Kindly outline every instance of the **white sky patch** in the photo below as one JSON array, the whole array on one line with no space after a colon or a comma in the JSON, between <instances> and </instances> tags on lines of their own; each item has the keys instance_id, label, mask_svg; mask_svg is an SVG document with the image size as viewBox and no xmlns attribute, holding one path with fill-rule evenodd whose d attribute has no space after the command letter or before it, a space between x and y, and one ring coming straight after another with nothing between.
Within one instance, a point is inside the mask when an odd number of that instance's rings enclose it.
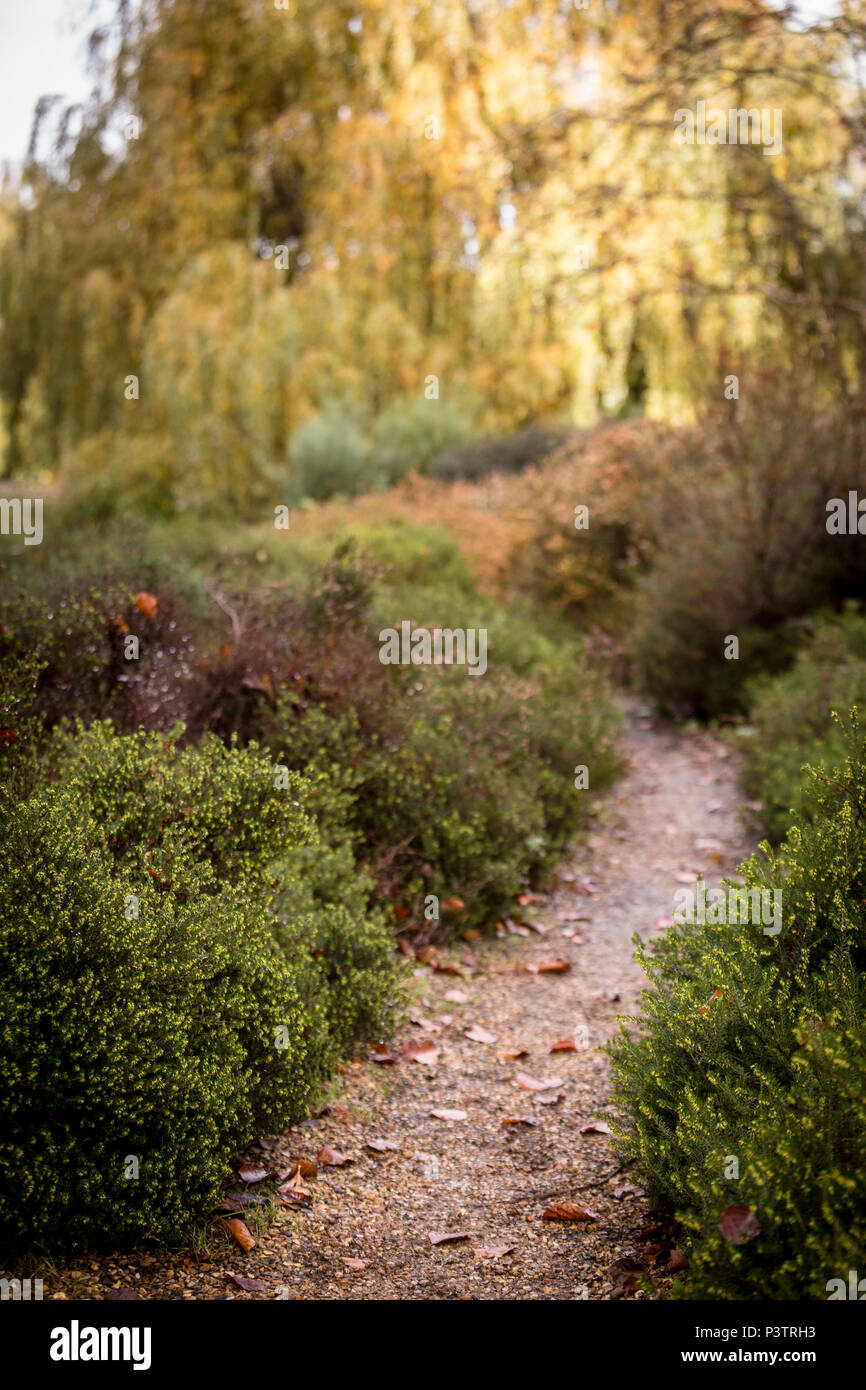
<instances>
[{"instance_id":1,"label":"white sky patch","mask_svg":"<svg viewBox=\"0 0 866 1390\"><path fill-rule=\"evenodd\" d=\"M41 96L57 93L67 102L82 101L89 93L92 85L86 71L87 37L97 22L98 14L92 14L87 0L0 0L0 163L20 164L26 154L35 106Z\"/></svg>"}]
</instances>

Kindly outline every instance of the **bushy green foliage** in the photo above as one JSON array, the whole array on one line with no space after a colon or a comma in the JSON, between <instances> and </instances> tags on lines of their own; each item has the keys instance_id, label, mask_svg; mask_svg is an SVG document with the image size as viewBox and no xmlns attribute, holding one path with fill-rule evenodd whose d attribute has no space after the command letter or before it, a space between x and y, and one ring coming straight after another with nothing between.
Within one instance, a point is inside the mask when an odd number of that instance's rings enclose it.
<instances>
[{"instance_id":1,"label":"bushy green foliage","mask_svg":"<svg viewBox=\"0 0 866 1390\"><path fill-rule=\"evenodd\" d=\"M55 778L22 802L4 803L0 882L4 908L0 939L2 1026L0 1093L9 1136L0 1159L0 1226L5 1244L56 1248L154 1238L176 1240L215 1202L232 1152L256 1134L302 1118L341 1050L379 1025L393 983L386 936L377 920L364 921L365 895L336 891L322 868L308 885L298 855L317 846L314 825L302 805L307 789L297 774L276 773L272 762L259 748L227 748L212 736L182 748L180 733L119 736L105 723L58 737L49 760ZM124 1176L129 1155L138 1158L139 1177Z\"/></svg>"},{"instance_id":2,"label":"bushy green foliage","mask_svg":"<svg viewBox=\"0 0 866 1390\"><path fill-rule=\"evenodd\" d=\"M804 765L831 768L844 753L844 735L832 712L842 713L853 705L866 706L866 618L853 603L841 615L820 617L789 671L774 677L760 677L746 690L749 701L748 724L742 729L745 754L743 769L744 784L750 796L761 802L761 820L772 841L780 842L790 825L792 808L802 817L811 815L813 804L801 772Z\"/></svg>"},{"instance_id":3,"label":"bushy green foliage","mask_svg":"<svg viewBox=\"0 0 866 1390\"><path fill-rule=\"evenodd\" d=\"M305 771L322 766L342 779L347 793L346 818L362 861L369 863L380 893L422 926L424 898L429 894L463 901L461 915L440 922L438 930L490 925L529 880L551 865L585 810L587 793L574 788L574 764L589 765L593 792L609 784L619 767L615 742L619 719L603 684L582 671L577 689L573 666L550 670L541 665L521 676L506 666L475 681L464 672L411 671L411 680L387 668L361 723L357 710L304 706L294 691L282 695L267 736L276 756Z\"/></svg>"},{"instance_id":4,"label":"bushy green foliage","mask_svg":"<svg viewBox=\"0 0 866 1390\"><path fill-rule=\"evenodd\" d=\"M446 401L436 399L430 400L416 394L393 400L375 421L372 434L372 451L375 467L386 484L394 481L410 470L425 471L432 460L454 446L464 443L472 434L472 416L466 411Z\"/></svg>"},{"instance_id":5,"label":"bushy green foliage","mask_svg":"<svg viewBox=\"0 0 866 1390\"><path fill-rule=\"evenodd\" d=\"M810 817L798 816L777 858L767 845L743 866L745 889L781 893L782 925L778 934L766 934L755 910L741 926L730 922L736 888L727 893L728 925L681 922L650 949L637 951L652 984L642 997L643 1019L631 1038L625 1028L612 1045L616 1105L621 1113L619 1152L638 1159L652 1195L671 1204L689 1232L685 1296L717 1298L827 1298L827 1282L857 1268L866 1240L866 1173L861 1162L866 1129L866 737L853 712L846 758L829 779L812 777ZM718 1225L725 1209L739 1204L754 1212L759 1228L736 1243Z\"/></svg>"},{"instance_id":6,"label":"bushy green foliage","mask_svg":"<svg viewBox=\"0 0 866 1390\"><path fill-rule=\"evenodd\" d=\"M291 447L295 491L298 496L322 500L339 493L354 494L370 486L373 480L369 465L370 451L361 427L346 407L329 402L320 414L300 424L293 435Z\"/></svg>"}]
</instances>

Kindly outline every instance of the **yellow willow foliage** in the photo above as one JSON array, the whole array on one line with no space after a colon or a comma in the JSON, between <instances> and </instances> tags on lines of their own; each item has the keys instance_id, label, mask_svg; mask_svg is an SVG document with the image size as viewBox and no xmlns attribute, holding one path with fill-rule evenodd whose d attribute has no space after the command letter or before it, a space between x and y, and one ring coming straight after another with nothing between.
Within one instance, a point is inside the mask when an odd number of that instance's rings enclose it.
<instances>
[{"instance_id":1,"label":"yellow willow foliage","mask_svg":"<svg viewBox=\"0 0 866 1390\"><path fill-rule=\"evenodd\" d=\"M638 412L686 422L725 360L785 354L792 333L807 343L839 390L857 386L865 361L859 97L849 79L866 27L853 8L846 24L795 31L777 7L735 0L704 8L682 0L643 0L579 10L558 0L443 0L413 7L402 0L361 0L349 7L291 0L282 8L238 0L152 0L141 24L120 23L115 56L104 57L105 91L53 159L28 169L28 204L3 210L13 229L0 238L0 384L13 467L33 467L108 428L169 437L185 506L218 493L232 507L290 475L292 433L307 419L346 400L367 429L396 400L422 394L433 376L441 402L476 401L479 427L501 431L554 415L586 427L602 417ZM678 117L700 110L779 113L781 145L679 143ZM120 150L102 137L133 112L140 126ZM140 399L128 410L122 383L129 372L141 376Z\"/></svg>"}]
</instances>

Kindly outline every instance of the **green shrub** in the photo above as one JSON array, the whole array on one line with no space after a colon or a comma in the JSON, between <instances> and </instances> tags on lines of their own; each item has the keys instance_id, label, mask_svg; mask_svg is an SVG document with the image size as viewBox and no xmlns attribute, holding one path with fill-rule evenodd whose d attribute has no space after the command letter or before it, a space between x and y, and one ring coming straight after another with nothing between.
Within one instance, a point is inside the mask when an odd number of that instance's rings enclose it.
<instances>
[{"instance_id":1,"label":"green shrub","mask_svg":"<svg viewBox=\"0 0 866 1390\"><path fill-rule=\"evenodd\" d=\"M157 1239L175 1241L216 1201L233 1151L257 1134L299 1120L308 1110L339 1053L366 1029L375 1033L392 984L387 940L379 922L365 923L363 892L350 908L332 880L351 868L345 857L330 858L331 875L305 884L298 854L317 843L313 824L302 805L308 789L298 776L279 772L260 749L227 748L211 735L184 749L180 733L117 736L108 724L96 724L74 735L57 734L51 760L56 779L18 804L4 803L0 882L5 912L0 933L2 1032L0 1095L9 1136L0 1156L0 1230L4 1244L46 1249ZM124 1177L129 1155L139 1159L138 1179ZM286 904L300 910L289 924L282 919Z\"/></svg>"},{"instance_id":2,"label":"green shrub","mask_svg":"<svg viewBox=\"0 0 866 1390\"><path fill-rule=\"evenodd\" d=\"M370 468L370 450L360 425L347 407L329 402L320 414L300 424L292 435L291 448L295 491L298 496L321 500L337 494L356 494L374 485L375 478Z\"/></svg>"},{"instance_id":3,"label":"green shrub","mask_svg":"<svg viewBox=\"0 0 866 1390\"><path fill-rule=\"evenodd\" d=\"M393 482L410 470L425 472L433 459L447 450L466 441L472 433L472 418L466 411L455 405L437 399L429 400L416 394L395 399L376 420L372 434L372 453L376 469L385 484Z\"/></svg>"},{"instance_id":4,"label":"green shrub","mask_svg":"<svg viewBox=\"0 0 866 1390\"><path fill-rule=\"evenodd\" d=\"M582 762L590 768L593 792L609 784L620 767L615 744L619 718L604 684L582 669L576 689L575 667L566 661L559 670L537 667L521 676L506 666L474 680L463 671L413 668L410 674L379 666L378 699L369 700L363 724L356 707L309 704L309 692L283 691L266 737L276 758L309 773L315 766L340 779L347 796L346 821L361 861L368 864L380 895L422 925L425 896L460 899L464 906L459 918L441 919L439 931L490 925L529 881L551 866L584 812L587 793L574 788L574 765ZM369 660L378 666L375 633L368 631ZM356 660L357 679L366 679Z\"/></svg>"},{"instance_id":5,"label":"green shrub","mask_svg":"<svg viewBox=\"0 0 866 1390\"><path fill-rule=\"evenodd\" d=\"M848 734L848 756L830 779L812 777L810 817L797 817L777 859L767 845L743 866L745 889L781 893L781 931L768 934L754 909L740 926L731 922L738 889L730 887L725 901L728 925L681 921L651 948L637 951L652 984L642 997L643 1015L631 1037L625 1027L612 1045L620 1154L639 1160L650 1194L671 1206L689 1232L685 1296L709 1298L827 1298L827 1282L856 1268L866 1242L866 1172L861 1161L866 1132L866 946L866 739L854 711ZM731 1205L747 1208L757 1224L737 1242L719 1228L724 1213Z\"/></svg>"},{"instance_id":6,"label":"green shrub","mask_svg":"<svg viewBox=\"0 0 866 1390\"><path fill-rule=\"evenodd\" d=\"M789 671L777 676L759 678L748 687L749 721L744 730L743 782L749 796L761 802L761 818L768 835L777 844L790 827L792 810L802 817L811 814L812 803L802 776L803 764L831 768L844 754L844 734L831 712L842 712L854 705L866 705L866 618L853 603L840 615L820 618Z\"/></svg>"}]
</instances>

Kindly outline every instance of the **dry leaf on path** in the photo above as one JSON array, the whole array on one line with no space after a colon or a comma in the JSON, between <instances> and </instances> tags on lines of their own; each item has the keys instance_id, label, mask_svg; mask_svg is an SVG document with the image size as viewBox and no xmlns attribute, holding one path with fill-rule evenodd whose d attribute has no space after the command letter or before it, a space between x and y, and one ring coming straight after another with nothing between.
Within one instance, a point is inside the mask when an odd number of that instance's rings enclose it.
<instances>
[{"instance_id":1,"label":"dry leaf on path","mask_svg":"<svg viewBox=\"0 0 866 1390\"><path fill-rule=\"evenodd\" d=\"M326 1143L317 1155L317 1161L324 1166L343 1166L354 1161L349 1158L338 1149Z\"/></svg>"},{"instance_id":2,"label":"dry leaf on path","mask_svg":"<svg viewBox=\"0 0 866 1390\"><path fill-rule=\"evenodd\" d=\"M377 1153L395 1152L399 1150L399 1144L393 1141L381 1139L367 1141L366 1147L370 1150Z\"/></svg>"},{"instance_id":3,"label":"dry leaf on path","mask_svg":"<svg viewBox=\"0 0 866 1390\"><path fill-rule=\"evenodd\" d=\"M290 1179L298 1178L305 1179L315 1179L318 1175L318 1168L316 1163L306 1160L298 1160L292 1165L288 1175Z\"/></svg>"},{"instance_id":4,"label":"dry leaf on path","mask_svg":"<svg viewBox=\"0 0 866 1390\"><path fill-rule=\"evenodd\" d=\"M594 1121L580 1128L579 1132L584 1135L589 1134L598 1134L607 1135L611 1134L610 1128L604 1121Z\"/></svg>"},{"instance_id":5,"label":"dry leaf on path","mask_svg":"<svg viewBox=\"0 0 866 1390\"><path fill-rule=\"evenodd\" d=\"M257 1183L265 1179L269 1176L269 1170L258 1167L251 1167L245 1166L238 1169L238 1175L242 1181L248 1184L252 1184Z\"/></svg>"},{"instance_id":6,"label":"dry leaf on path","mask_svg":"<svg viewBox=\"0 0 866 1390\"><path fill-rule=\"evenodd\" d=\"M566 1052L573 1052L577 1050L575 1041L571 1038L556 1040L549 1048L549 1053Z\"/></svg>"},{"instance_id":7,"label":"dry leaf on path","mask_svg":"<svg viewBox=\"0 0 866 1390\"><path fill-rule=\"evenodd\" d=\"M488 1044L492 1044L496 1041L495 1036L490 1033L479 1025L473 1025L464 1031L464 1035L470 1040L481 1043Z\"/></svg>"},{"instance_id":8,"label":"dry leaf on path","mask_svg":"<svg viewBox=\"0 0 866 1390\"><path fill-rule=\"evenodd\" d=\"M380 1049L372 1051L370 1060L379 1065L397 1064L398 1058L385 1049Z\"/></svg>"},{"instance_id":9,"label":"dry leaf on path","mask_svg":"<svg viewBox=\"0 0 866 1390\"><path fill-rule=\"evenodd\" d=\"M467 1112L457 1109L434 1109L429 1112L432 1117L448 1121L461 1121L468 1118Z\"/></svg>"},{"instance_id":10,"label":"dry leaf on path","mask_svg":"<svg viewBox=\"0 0 866 1390\"><path fill-rule=\"evenodd\" d=\"M420 1027L423 1031L438 1033L442 1031L442 1026L438 1023L417 1015L409 1014L409 1021L416 1026Z\"/></svg>"},{"instance_id":11,"label":"dry leaf on path","mask_svg":"<svg viewBox=\"0 0 866 1390\"><path fill-rule=\"evenodd\" d=\"M226 1273L226 1279L245 1291L252 1292L266 1292L268 1287L262 1280L232 1273Z\"/></svg>"},{"instance_id":12,"label":"dry leaf on path","mask_svg":"<svg viewBox=\"0 0 866 1390\"><path fill-rule=\"evenodd\" d=\"M528 1050L524 1049L500 1049L496 1051L496 1058L501 1062L505 1062L511 1060L516 1060L528 1057L530 1054Z\"/></svg>"},{"instance_id":13,"label":"dry leaf on path","mask_svg":"<svg viewBox=\"0 0 866 1390\"><path fill-rule=\"evenodd\" d=\"M435 1246L442 1244L462 1242L470 1239L469 1233L465 1232L432 1232L428 1234L429 1242Z\"/></svg>"},{"instance_id":14,"label":"dry leaf on path","mask_svg":"<svg viewBox=\"0 0 866 1390\"><path fill-rule=\"evenodd\" d=\"M414 1045L407 1045L403 1050L403 1057L422 1064L433 1065L437 1062L440 1054L438 1049L432 1041L430 1041Z\"/></svg>"},{"instance_id":15,"label":"dry leaf on path","mask_svg":"<svg viewBox=\"0 0 866 1390\"><path fill-rule=\"evenodd\" d=\"M552 1205L545 1210L542 1217L543 1220L568 1222L592 1222L598 1220L597 1215L587 1209L566 1201L562 1201Z\"/></svg>"},{"instance_id":16,"label":"dry leaf on path","mask_svg":"<svg viewBox=\"0 0 866 1390\"><path fill-rule=\"evenodd\" d=\"M534 1117L525 1114L524 1116L504 1117L501 1122L503 1126L522 1125L535 1127L539 1125L539 1120Z\"/></svg>"},{"instance_id":17,"label":"dry leaf on path","mask_svg":"<svg viewBox=\"0 0 866 1390\"><path fill-rule=\"evenodd\" d=\"M525 1073L518 1073L515 1079L517 1085L526 1091L538 1092L555 1089L563 1084L560 1078L549 1078L542 1080L533 1077Z\"/></svg>"},{"instance_id":18,"label":"dry leaf on path","mask_svg":"<svg viewBox=\"0 0 866 1390\"><path fill-rule=\"evenodd\" d=\"M239 1218L228 1218L223 1224L227 1232L236 1243L246 1252L251 1251L256 1245L256 1241L249 1230L245 1222Z\"/></svg>"}]
</instances>

